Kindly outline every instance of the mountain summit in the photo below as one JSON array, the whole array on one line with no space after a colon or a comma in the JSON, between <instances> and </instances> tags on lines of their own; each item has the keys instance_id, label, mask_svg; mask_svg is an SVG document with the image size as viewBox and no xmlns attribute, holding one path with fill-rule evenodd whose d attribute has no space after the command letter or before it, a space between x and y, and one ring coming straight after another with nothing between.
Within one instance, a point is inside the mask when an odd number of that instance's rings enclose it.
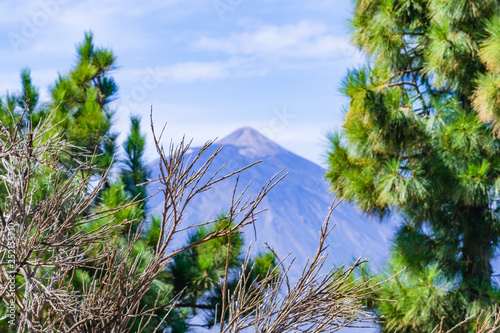
<instances>
[{"instance_id":1,"label":"mountain summit","mask_svg":"<svg viewBox=\"0 0 500 333\"><path fill-rule=\"evenodd\" d=\"M224 146L229 145L239 147L239 153L248 157L260 157L277 154L285 152L285 150L275 143L251 127L243 127L233 132L216 143L220 144Z\"/></svg>"}]
</instances>

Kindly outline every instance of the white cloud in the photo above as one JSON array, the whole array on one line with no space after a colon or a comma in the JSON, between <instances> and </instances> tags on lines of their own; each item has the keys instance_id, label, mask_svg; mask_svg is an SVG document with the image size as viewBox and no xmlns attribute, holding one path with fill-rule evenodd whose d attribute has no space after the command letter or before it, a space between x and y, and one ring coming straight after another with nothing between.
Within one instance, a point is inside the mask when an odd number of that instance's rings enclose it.
<instances>
[{"instance_id":1,"label":"white cloud","mask_svg":"<svg viewBox=\"0 0 500 333\"><path fill-rule=\"evenodd\" d=\"M207 52L218 52L224 54L217 56L219 60L207 61L184 61L172 65L156 67L154 70L163 82L189 83L199 81L211 81L237 77L252 77L265 76L276 70L294 71L325 67L342 67L359 62L360 54L348 42L345 37L336 37L329 32L329 28L325 24L302 21L296 24L280 26L274 25L257 25L248 22L245 26L249 31L234 33L228 37L219 39L209 38L201 38L193 44L203 58L207 58ZM120 82L134 82L136 86L147 77L149 72L143 69L137 69L120 72Z\"/></svg>"},{"instance_id":2,"label":"white cloud","mask_svg":"<svg viewBox=\"0 0 500 333\"><path fill-rule=\"evenodd\" d=\"M201 81L206 81L224 79L230 77L248 77L263 76L268 72L264 69L256 69L251 59L235 58L223 61L205 62L184 62L168 67L163 67L163 73L170 81L186 83L186 82Z\"/></svg>"},{"instance_id":3,"label":"white cloud","mask_svg":"<svg viewBox=\"0 0 500 333\"><path fill-rule=\"evenodd\" d=\"M129 0L118 1L104 0L73 1L65 0L41 0L22 2L11 1L0 3L0 12L5 14L0 23L0 33L3 37L5 44L0 46L2 52L11 52L17 55L27 51L43 55L54 54L61 52L74 52L73 48L62 48L60 46L73 45L82 39L84 31L93 30L96 34L97 41L104 41L105 45L122 50L144 48L158 43L157 34L151 33L163 23L182 20L196 12L208 8L207 0L193 0L188 7L182 0L153 0L149 1Z\"/></svg>"},{"instance_id":4,"label":"white cloud","mask_svg":"<svg viewBox=\"0 0 500 333\"><path fill-rule=\"evenodd\" d=\"M334 35L326 24L307 21L302 21L296 24L286 25L281 26L264 24L256 27L252 26L249 31L234 33L225 38L203 38L193 43L195 49L203 51L220 52L235 56L258 56L262 58L295 58L318 59L342 57L350 57L356 52L344 35L340 37Z\"/></svg>"},{"instance_id":5,"label":"white cloud","mask_svg":"<svg viewBox=\"0 0 500 333\"><path fill-rule=\"evenodd\" d=\"M189 82L201 80L204 81L218 79L224 79L230 75L231 68L234 68L234 63L228 62L184 62L163 69L166 76L171 80L177 82Z\"/></svg>"},{"instance_id":6,"label":"white cloud","mask_svg":"<svg viewBox=\"0 0 500 333\"><path fill-rule=\"evenodd\" d=\"M210 54L219 58L230 57L232 63L239 63L238 71L232 71L229 75L233 77L238 76L238 72L243 72L245 76L265 75L277 71L292 72L315 69L328 69L329 71L341 68L357 66L364 60L363 55L349 42L348 37L334 32L335 28L324 23L307 20L303 20L294 24L282 25L276 25L257 23L251 20L241 20L239 26L240 30L223 37L216 38L212 37L205 37L192 42L193 49L204 55ZM225 70L234 68L229 64Z\"/></svg>"},{"instance_id":7,"label":"white cloud","mask_svg":"<svg viewBox=\"0 0 500 333\"><path fill-rule=\"evenodd\" d=\"M263 76L267 72L263 69L258 70L254 68L255 64L249 59L239 59L235 58L226 60L208 62L198 61L192 61L182 62L168 66L161 66L119 71L115 75L121 83L131 87L131 91L138 86L143 86L147 90L151 90L149 87L156 89L157 86L165 82L188 83L199 81L205 81L222 80L231 77L248 77Z\"/></svg>"}]
</instances>

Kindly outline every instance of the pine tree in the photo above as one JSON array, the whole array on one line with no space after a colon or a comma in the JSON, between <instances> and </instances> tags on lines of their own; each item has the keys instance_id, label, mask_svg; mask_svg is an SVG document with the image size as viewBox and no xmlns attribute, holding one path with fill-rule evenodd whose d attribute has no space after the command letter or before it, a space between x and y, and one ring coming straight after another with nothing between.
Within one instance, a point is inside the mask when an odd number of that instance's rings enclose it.
<instances>
[{"instance_id":1,"label":"pine tree","mask_svg":"<svg viewBox=\"0 0 500 333\"><path fill-rule=\"evenodd\" d=\"M96 159L97 165L102 169L108 168L112 163L115 150L115 141L118 136L110 131L113 110L109 107L109 103L115 99L118 87L113 78L108 73L115 69L116 58L110 49L95 47L92 32L87 32L84 41L77 46L77 62L73 69L66 75L60 75L53 87L51 87L52 101L52 108L57 108L60 125L59 131L64 132L67 138L77 146L86 148L89 152L98 154Z\"/></svg>"},{"instance_id":2,"label":"pine tree","mask_svg":"<svg viewBox=\"0 0 500 333\"><path fill-rule=\"evenodd\" d=\"M125 186L125 189L129 195L137 200L144 200L147 196L145 186L141 184L147 181L148 172L146 167L144 164L143 156L145 151L145 143L146 139L145 135L142 135L140 129L140 117L136 116L130 117L131 123L131 129L128 137L124 144L125 154L126 152L126 158L124 162L125 167L121 172L120 177ZM145 210L144 202L140 202L140 207ZM145 216L145 213L141 216Z\"/></svg>"},{"instance_id":3,"label":"pine tree","mask_svg":"<svg viewBox=\"0 0 500 333\"><path fill-rule=\"evenodd\" d=\"M25 68L21 70L21 80L23 88L22 94L18 97L17 102L20 107L27 110L29 116L32 116L35 111L39 98L39 89L32 84L31 76L31 72L29 68Z\"/></svg>"},{"instance_id":4,"label":"pine tree","mask_svg":"<svg viewBox=\"0 0 500 333\"><path fill-rule=\"evenodd\" d=\"M369 56L369 64L362 68L350 71L343 83L343 92L350 100L342 133L332 134L327 177L336 193L357 205L366 212L384 219L393 209L401 214L405 221L397 233L393 255L408 268L407 274L429 274L431 267L439 267L444 279L453 282L447 292L462 295L464 301L454 305L453 310L466 312L467 304L489 304L494 299L491 261L500 236L500 221L498 213L498 193L500 182L500 143L495 136L498 93L491 78L498 76L498 60L499 2L488 0L356 0L352 22L354 43Z\"/></svg>"}]
</instances>

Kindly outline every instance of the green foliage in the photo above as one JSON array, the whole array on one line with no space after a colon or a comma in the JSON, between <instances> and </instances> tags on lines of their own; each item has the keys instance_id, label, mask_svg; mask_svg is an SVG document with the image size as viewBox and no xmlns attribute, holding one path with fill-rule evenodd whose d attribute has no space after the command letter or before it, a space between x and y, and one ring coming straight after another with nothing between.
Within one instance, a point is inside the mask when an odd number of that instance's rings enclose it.
<instances>
[{"instance_id":1,"label":"green foliage","mask_svg":"<svg viewBox=\"0 0 500 333\"><path fill-rule=\"evenodd\" d=\"M29 68L25 68L21 70L21 80L23 88L22 95L17 98L17 103L22 109L26 109L29 115L32 116L35 111L39 98L39 89L32 85L31 77Z\"/></svg>"},{"instance_id":2,"label":"green foliage","mask_svg":"<svg viewBox=\"0 0 500 333\"><path fill-rule=\"evenodd\" d=\"M169 311L169 309L163 308L155 311L156 316L151 318L148 324L145 328L145 332L152 331L157 327L170 328L172 333L178 333L187 332L187 326L182 317L182 314L177 311ZM161 279L157 279L153 283L151 287L146 294L141 300L141 307L146 308L150 308L159 301L169 300L173 296L171 292L171 286L161 281ZM140 321L136 320L131 324L131 331L134 332L138 331Z\"/></svg>"},{"instance_id":3,"label":"green foliage","mask_svg":"<svg viewBox=\"0 0 500 333\"><path fill-rule=\"evenodd\" d=\"M185 302L192 305L208 290L217 285L221 278L225 273L225 269L228 246L228 237L222 237L207 242L182 253L174 257L173 262L168 266L167 270L170 275L170 281L174 288L174 293L179 293L183 291ZM242 262L240 256L242 251L243 239L240 233L231 235L229 262L229 267L233 268L239 266ZM191 234L189 240L189 244L193 244L199 242L209 234L217 230L224 230L229 227L228 221L224 216L220 216L220 221L209 229L205 227L201 227Z\"/></svg>"},{"instance_id":4,"label":"green foliage","mask_svg":"<svg viewBox=\"0 0 500 333\"><path fill-rule=\"evenodd\" d=\"M86 148L90 153L95 153L99 155L96 160L96 164L102 169L108 168L112 163L115 147L116 134L110 132L111 122L113 111L109 108L109 104L115 97L119 87L108 73L116 68L114 64L116 59L111 50L104 48L98 48L94 46L92 32L87 32L84 41L77 46L77 62L73 69L66 75L60 75L55 84L51 87L52 107L57 108L60 125L59 131L65 134L68 140L72 142L77 146Z\"/></svg>"},{"instance_id":5,"label":"green foliage","mask_svg":"<svg viewBox=\"0 0 500 333\"><path fill-rule=\"evenodd\" d=\"M489 313L490 302L485 301L486 298L498 302L500 295L497 289L484 286L481 291L487 293L487 297L470 301L461 290L456 287L458 281L447 278L445 272L435 263L422 267L411 266L405 259L397 245L393 250L393 255L384 273L373 274L366 270L362 271L363 282L372 279L372 285L382 281L384 287L371 294L372 298L386 301L366 301L367 305L375 310L377 315L386 318L382 325L384 332L431 332L440 324L443 317L442 328L445 333L465 318L472 316L477 317L483 311ZM471 320L456 328L453 332L476 332L477 320ZM383 282L387 277L395 275L388 281Z\"/></svg>"},{"instance_id":6,"label":"green foliage","mask_svg":"<svg viewBox=\"0 0 500 333\"><path fill-rule=\"evenodd\" d=\"M246 272L241 272L244 237L239 233L235 233L230 236L217 238L192 248L174 257L173 261L167 268L168 276L167 280L173 287L173 294L183 293L179 301L179 307L189 327L189 321L201 311L205 312L205 321L204 326L211 327L222 306L222 291L218 284L226 277L226 261L228 265L227 288L230 294L235 290L241 273L247 274L248 278L246 288L251 288L267 275L269 270L274 269L277 265L275 256L269 252L260 254L248 262ZM230 228L229 219L221 214L218 223L209 228L200 227L190 235L189 244L195 244L213 232ZM230 247L228 257L228 243Z\"/></svg>"},{"instance_id":7,"label":"green foliage","mask_svg":"<svg viewBox=\"0 0 500 333\"><path fill-rule=\"evenodd\" d=\"M108 184L110 185L102 191L99 198L101 203L95 208L103 211L114 210L120 206L129 203L131 200L125 190L125 186L121 180L116 181L118 182ZM137 226L141 221L140 217L144 215L142 208L135 204L122 209L106 218L94 221L89 227L94 228L98 228L104 223L112 219L118 224L124 221L130 221L133 225ZM124 228L123 233L127 234L129 230Z\"/></svg>"},{"instance_id":8,"label":"green foliage","mask_svg":"<svg viewBox=\"0 0 500 333\"><path fill-rule=\"evenodd\" d=\"M456 311L457 308L462 308L463 299L452 287L452 283L444 278L444 274L435 263L421 270L404 270L404 264L394 256L388 266L388 272L384 275L375 277L377 281L384 279L386 275L390 275L400 272L393 280L386 282L386 286L374 294L375 298L394 301L381 301L376 306L378 315L387 318L383 324L384 331L391 332L431 332L440 321L442 317L447 317L444 328L448 330L465 317L465 313ZM364 278L373 277L368 275Z\"/></svg>"},{"instance_id":9,"label":"green foliage","mask_svg":"<svg viewBox=\"0 0 500 333\"><path fill-rule=\"evenodd\" d=\"M5 319L1 320L0 323L0 332L5 333L16 333L18 329L14 326L7 324L10 319L9 317L5 317ZM4 318L8 313L9 309L6 304L3 302L1 303L0 304L0 318Z\"/></svg>"},{"instance_id":10,"label":"green foliage","mask_svg":"<svg viewBox=\"0 0 500 333\"><path fill-rule=\"evenodd\" d=\"M488 305L494 299L491 262L500 237L500 219L498 213L498 186L500 178L500 143L497 138L498 89L500 20L498 16L499 1L401 0L357 0L352 21L354 43L370 56L370 66L348 72L341 90L350 100L342 133L332 134L327 176L335 192L358 205L365 212L384 218L394 209L405 218L395 240L397 248L392 256L408 266L411 273L404 277L412 287L402 288L399 294L385 295L399 299L400 305L381 310L387 317L386 331L421 331L436 326L442 313L449 318L460 318L470 304ZM433 292L416 287L420 281L432 281ZM419 306L425 292L433 295L425 305ZM419 326L417 316L428 326L409 327L411 322ZM383 305L373 304L380 309ZM453 317L452 312L461 315Z\"/></svg>"},{"instance_id":11,"label":"green foliage","mask_svg":"<svg viewBox=\"0 0 500 333\"><path fill-rule=\"evenodd\" d=\"M145 143L146 139L145 135L142 135L140 131L140 117L136 116L131 116L131 130L129 135L124 144L126 154L126 158L124 162L125 167L121 172L120 177L125 186L125 190L130 196L138 201L146 199L146 185L138 185L147 181L148 172L144 164L143 157L145 150ZM145 210L144 202L140 202L140 207Z\"/></svg>"},{"instance_id":12,"label":"green foliage","mask_svg":"<svg viewBox=\"0 0 500 333\"><path fill-rule=\"evenodd\" d=\"M148 245L152 248L155 247L158 242L160 235L160 231L161 217L159 216L151 216L151 224L148 229L146 234L146 238L145 240Z\"/></svg>"},{"instance_id":13,"label":"green foliage","mask_svg":"<svg viewBox=\"0 0 500 333\"><path fill-rule=\"evenodd\" d=\"M266 276L269 270L277 266L276 258L272 252L259 253L255 259L254 257L254 265L251 272L251 280L255 280L259 278Z\"/></svg>"}]
</instances>

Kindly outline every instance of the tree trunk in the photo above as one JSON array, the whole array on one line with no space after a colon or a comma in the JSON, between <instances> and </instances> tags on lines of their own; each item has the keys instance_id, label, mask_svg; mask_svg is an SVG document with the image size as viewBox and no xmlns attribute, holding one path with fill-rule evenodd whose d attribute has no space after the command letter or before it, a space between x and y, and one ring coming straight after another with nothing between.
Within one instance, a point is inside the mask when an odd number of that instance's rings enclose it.
<instances>
[{"instance_id":1,"label":"tree trunk","mask_svg":"<svg viewBox=\"0 0 500 333\"><path fill-rule=\"evenodd\" d=\"M462 246L461 270L463 279L462 284L467 293L468 297L472 300L476 300L484 297L489 298L489 296L486 292L491 286L493 273L491 265L491 261L494 253L492 228L489 208L485 206L476 207L470 208L464 222L465 222Z\"/></svg>"}]
</instances>

